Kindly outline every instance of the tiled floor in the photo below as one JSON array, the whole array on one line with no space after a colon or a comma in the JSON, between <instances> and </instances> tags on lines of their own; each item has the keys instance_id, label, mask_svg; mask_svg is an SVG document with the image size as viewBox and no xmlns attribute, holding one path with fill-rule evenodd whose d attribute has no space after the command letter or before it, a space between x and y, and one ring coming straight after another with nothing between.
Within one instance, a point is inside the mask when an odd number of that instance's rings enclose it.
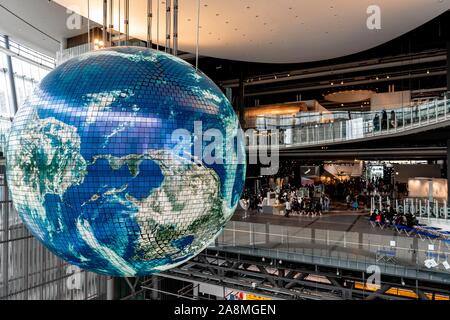
<instances>
[{"instance_id":1,"label":"tiled floor","mask_svg":"<svg viewBox=\"0 0 450 320\"><path fill-rule=\"evenodd\" d=\"M309 216L304 216L293 214L288 218L283 216L264 214L259 214L255 212L249 212L247 218L242 210L238 210L234 216L232 221L241 221L275 225L318 229L339 231L352 232L358 232L385 235L395 235L394 231L386 229L374 228L369 223L367 213L363 212L343 211L334 211L318 216L313 217Z\"/></svg>"}]
</instances>

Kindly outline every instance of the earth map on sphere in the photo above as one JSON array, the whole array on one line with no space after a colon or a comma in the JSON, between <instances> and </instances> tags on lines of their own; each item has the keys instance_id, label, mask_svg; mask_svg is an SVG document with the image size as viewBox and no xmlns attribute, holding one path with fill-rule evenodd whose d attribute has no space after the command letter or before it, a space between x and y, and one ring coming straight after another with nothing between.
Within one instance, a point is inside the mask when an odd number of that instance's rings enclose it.
<instances>
[{"instance_id":1,"label":"earth map on sphere","mask_svg":"<svg viewBox=\"0 0 450 320\"><path fill-rule=\"evenodd\" d=\"M7 178L15 207L31 233L51 251L68 262L83 269L102 274L121 277L142 276L168 270L184 263L205 249L221 232L234 213L243 190L247 165L237 155L245 149L242 141L223 147L222 162L207 164L191 154L177 152L177 143L171 136L176 129L183 129L193 133L195 123L202 123L203 130L216 129L225 137L238 134L241 129L236 115L228 100L212 81L183 60L155 50L135 47L120 47L96 51L72 59L53 70L36 88L20 109L14 120L7 146ZM209 143L202 142L203 148Z\"/></svg>"}]
</instances>

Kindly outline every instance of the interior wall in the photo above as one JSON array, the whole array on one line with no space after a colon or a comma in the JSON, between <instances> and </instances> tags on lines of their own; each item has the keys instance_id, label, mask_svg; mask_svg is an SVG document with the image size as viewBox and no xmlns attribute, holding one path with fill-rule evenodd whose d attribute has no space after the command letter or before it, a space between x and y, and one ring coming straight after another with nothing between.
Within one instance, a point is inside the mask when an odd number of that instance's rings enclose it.
<instances>
[{"instance_id":1,"label":"interior wall","mask_svg":"<svg viewBox=\"0 0 450 320\"><path fill-rule=\"evenodd\" d=\"M397 182L404 183L408 183L408 180L412 178L441 178L441 166L436 164L430 164L432 165L424 164L417 164L413 165L405 164L394 164L395 180Z\"/></svg>"},{"instance_id":2,"label":"interior wall","mask_svg":"<svg viewBox=\"0 0 450 320\"><path fill-rule=\"evenodd\" d=\"M405 107L410 105L411 101L411 91L398 91L400 92L381 93L373 95L371 99L371 111L378 110L389 109L393 109Z\"/></svg>"}]
</instances>

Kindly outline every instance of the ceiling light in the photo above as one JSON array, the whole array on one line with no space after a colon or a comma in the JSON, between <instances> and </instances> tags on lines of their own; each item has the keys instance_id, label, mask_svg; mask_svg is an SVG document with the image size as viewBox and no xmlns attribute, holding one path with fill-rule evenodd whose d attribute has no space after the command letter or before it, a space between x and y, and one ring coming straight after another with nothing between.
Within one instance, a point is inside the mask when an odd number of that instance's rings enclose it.
<instances>
[{"instance_id":1,"label":"ceiling light","mask_svg":"<svg viewBox=\"0 0 450 320\"><path fill-rule=\"evenodd\" d=\"M387 79L391 78L389 77L391 76L387 75Z\"/></svg>"},{"instance_id":2,"label":"ceiling light","mask_svg":"<svg viewBox=\"0 0 450 320\"><path fill-rule=\"evenodd\" d=\"M376 80L379 80L379 77L377 75Z\"/></svg>"},{"instance_id":3,"label":"ceiling light","mask_svg":"<svg viewBox=\"0 0 450 320\"><path fill-rule=\"evenodd\" d=\"M332 87L334 84L334 82L329 83L331 84Z\"/></svg>"},{"instance_id":4,"label":"ceiling light","mask_svg":"<svg viewBox=\"0 0 450 320\"><path fill-rule=\"evenodd\" d=\"M427 74L431 73L429 72L431 71L427 70Z\"/></svg>"}]
</instances>

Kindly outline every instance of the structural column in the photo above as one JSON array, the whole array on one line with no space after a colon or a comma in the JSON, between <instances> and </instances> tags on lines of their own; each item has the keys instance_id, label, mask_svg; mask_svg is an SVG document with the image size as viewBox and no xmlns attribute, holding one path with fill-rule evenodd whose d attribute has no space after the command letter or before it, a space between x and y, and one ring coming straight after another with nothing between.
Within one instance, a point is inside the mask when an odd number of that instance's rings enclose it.
<instances>
[{"instance_id":1,"label":"structural column","mask_svg":"<svg viewBox=\"0 0 450 320\"><path fill-rule=\"evenodd\" d=\"M16 114L18 110L18 102L16 89L12 59L10 55L6 55L8 72L10 88L13 109L13 113ZM6 49L10 50L9 40L9 36L4 36Z\"/></svg>"},{"instance_id":2,"label":"structural column","mask_svg":"<svg viewBox=\"0 0 450 320\"><path fill-rule=\"evenodd\" d=\"M447 176L448 196L447 203L450 204L450 139L448 140L447 141Z\"/></svg>"},{"instance_id":3,"label":"structural column","mask_svg":"<svg viewBox=\"0 0 450 320\"><path fill-rule=\"evenodd\" d=\"M103 35L102 35L104 46L108 46L108 36L107 38L108 30L108 0L103 0Z\"/></svg>"},{"instance_id":4,"label":"structural column","mask_svg":"<svg viewBox=\"0 0 450 320\"><path fill-rule=\"evenodd\" d=\"M173 31L173 55L176 56L178 55L178 0L174 0L173 7Z\"/></svg>"},{"instance_id":5,"label":"structural column","mask_svg":"<svg viewBox=\"0 0 450 320\"><path fill-rule=\"evenodd\" d=\"M147 0L147 46L148 48L152 48L153 43L152 38L152 31L153 11L153 6L152 4L153 0Z\"/></svg>"},{"instance_id":6,"label":"structural column","mask_svg":"<svg viewBox=\"0 0 450 320\"><path fill-rule=\"evenodd\" d=\"M450 98L450 39L448 39L447 42L447 98Z\"/></svg>"},{"instance_id":7,"label":"structural column","mask_svg":"<svg viewBox=\"0 0 450 320\"><path fill-rule=\"evenodd\" d=\"M3 281L3 291L0 295L4 297L5 300L8 300L9 290L9 202L9 193L6 181L6 167L2 165L0 173L4 176L3 193L3 221L2 221L4 233L3 240L2 238L3 244L3 256L4 260L2 265L3 267L2 273Z\"/></svg>"},{"instance_id":8,"label":"structural column","mask_svg":"<svg viewBox=\"0 0 450 320\"><path fill-rule=\"evenodd\" d=\"M152 295L151 299L154 300L159 300L159 280L160 280L158 276L154 275L152 277L152 287L154 290L152 291Z\"/></svg>"},{"instance_id":9,"label":"structural column","mask_svg":"<svg viewBox=\"0 0 450 320\"><path fill-rule=\"evenodd\" d=\"M109 35L109 46L112 47L114 39L113 40L114 34L114 0L109 0L110 18L109 30L110 34Z\"/></svg>"},{"instance_id":10,"label":"structural column","mask_svg":"<svg viewBox=\"0 0 450 320\"><path fill-rule=\"evenodd\" d=\"M129 44L130 37L129 28L129 17L130 17L129 13L130 8L130 4L129 0L125 0L125 5L124 3L125 9L125 14L124 12L125 18L124 22L125 28L126 42L126 46L130 45Z\"/></svg>"},{"instance_id":11,"label":"structural column","mask_svg":"<svg viewBox=\"0 0 450 320\"><path fill-rule=\"evenodd\" d=\"M239 87L238 104L238 108L239 119L242 127L245 128L244 107L245 109L245 94L244 77L244 73L241 65L241 70L239 82Z\"/></svg>"},{"instance_id":12,"label":"structural column","mask_svg":"<svg viewBox=\"0 0 450 320\"><path fill-rule=\"evenodd\" d=\"M166 35L165 52L167 53L171 53L171 0L166 0Z\"/></svg>"},{"instance_id":13,"label":"structural column","mask_svg":"<svg viewBox=\"0 0 450 320\"><path fill-rule=\"evenodd\" d=\"M115 299L115 290L114 285L115 287L114 279L115 278L111 277L107 279L107 300L110 301Z\"/></svg>"}]
</instances>

